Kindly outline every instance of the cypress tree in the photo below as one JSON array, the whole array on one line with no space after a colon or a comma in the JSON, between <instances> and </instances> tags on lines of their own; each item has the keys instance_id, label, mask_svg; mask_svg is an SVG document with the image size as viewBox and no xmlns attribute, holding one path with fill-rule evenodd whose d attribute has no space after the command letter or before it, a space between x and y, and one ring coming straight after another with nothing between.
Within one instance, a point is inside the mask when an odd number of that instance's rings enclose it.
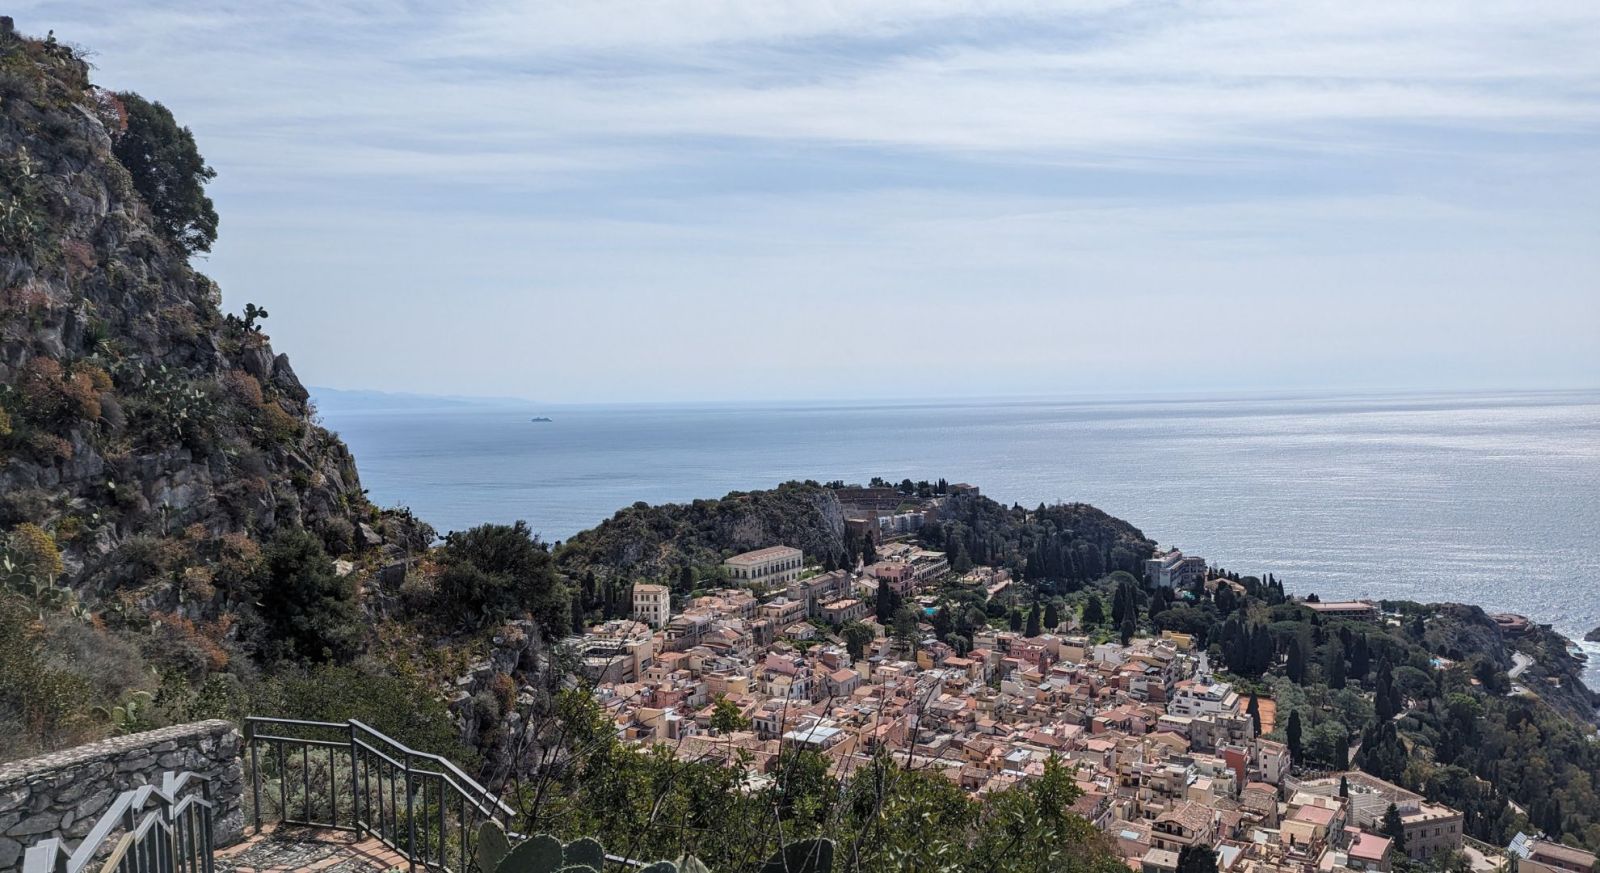
<instances>
[{"instance_id":1,"label":"cypress tree","mask_svg":"<svg viewBox=\"0 0 1600 873\"><path fill-rule=\"evenodd\" d=\"M1391 803L1383 815L1381 829L1382 834L1390 838L1396 856L1405 856L1407 852L1406 842L1403 822L1396 805Z\"/></svg>"},{"instance_id":2,"label":"cypress tree","mask_svg":"<svg viewBox=\"0 0 1600 873\"><path fill-rule=\"evenodd\" d=\"M1286 729L1286 741L1292 763L1299 764L1302 760L1302 752L1301 721L1297 710L1291 710Z\"/></svg>"},{"instance_id":3,"label":"cypress tree","mask_svg":"<svg viewBox=\"0 0 1600 873\"><path fill-rule=\"evenodd\" d=\"M575 593L571 599L571 627L572 633L582 635L586 630L584 609L581 594Z\"/></svg>"},{"instance_id":4,"label":"cypress tree","mask_svg":"<svg viewBox=\"0 0 1600 873\"><path fill-rule=\"evenodd\" d=\"M1297 637L1291 641L1288 653L1286 672L1289 679L1297 685L1303 685L1305 680L1305 655L1301 640Z\"/></svg>"},{"instance_id":5,"label":"cypress tree","mask_svg":"<svg viewBox=\"0 0 1600 873\"><path fill-rule=\"evenodd\" d=\"M1043 615L1044 626L1052 631L1057 628L1060 623L1059 611L1055 601L1051 600L1046 604Z\"/></svg>"},{"instance_id":6,"label":"cypress tree","mask_svg":"<svg viewBox=\"0 0 1600 873\"><path fill-rule=\"evenodd\" d=\"M1105 616L1103 604L1100 597L1092 594L1084 605L1082 621L1086 627L1095 627L1104 624Z\"/></svg>"},{"instance_id":7,"label":"cypress tree","mask_svg":"<svg viewBox=\"0 0 1600 873\"><path fill-rule=\"evenodd\" d=\"M1325 668L1327 685L1334 690L1343 690L1346 686L1346 666L1343 646L1336 640L1331 642L1327 654Z\"/></svg>"},{"instance_id":8,"label":"cypress tree","mask_svg":"<svg viewBox=\"0 0 1600 873\"><path fill-rule=\"evenodd\" d=\"M1357 680L1364 682L1370 670L1370 657L1368 643L1366 634L1360 634L1354 638L1350 653L1350 675Z\"/></svg>"},{"instance_id":9,"label":"cypress tree","mask_svg":"<svg viewBox=\"0 0 1600 873\"><path fill-rule=\"evenodd\" d=\"M1030 610L1027 617L1025 636L1030 638L1039 636L1041 632L1041 609L1039 603L1036 601Z\"/></svg>"}]
</instances>

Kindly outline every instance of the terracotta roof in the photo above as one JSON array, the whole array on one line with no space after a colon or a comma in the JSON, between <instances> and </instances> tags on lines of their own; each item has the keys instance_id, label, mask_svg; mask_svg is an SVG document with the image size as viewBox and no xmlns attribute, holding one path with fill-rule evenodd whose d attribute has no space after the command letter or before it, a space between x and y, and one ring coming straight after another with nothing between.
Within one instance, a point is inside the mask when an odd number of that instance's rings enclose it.
<instances>
[{"instance_id":1,"label":"terracotta roof","mask_svg":"<svg viewBox=\"0 0 1600 873\"><path fill-rule=\"evenodd\" d=\"M1388 838L1362 832L1356 835L1349 847L1349 856L1374 861L1379 861L1388 853L1392 840Z\"/></svg>"}]
</instances>

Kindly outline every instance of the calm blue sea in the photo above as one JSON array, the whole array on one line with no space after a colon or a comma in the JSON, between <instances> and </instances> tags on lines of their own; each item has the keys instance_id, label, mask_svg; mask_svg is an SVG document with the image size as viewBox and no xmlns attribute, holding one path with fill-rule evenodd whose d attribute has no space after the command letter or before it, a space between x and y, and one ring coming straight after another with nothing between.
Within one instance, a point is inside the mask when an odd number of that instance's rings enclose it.
<instances>
[{"instance_id":1,"label":"calm blue sea","mask_svg":"<svg viewBox=\"0 0 1600 873\"><path fill-rule=\"evenodd\" d=\"M1090 401L1001 400L923 403L552 407L405 401L346 404L331 396L323 401L322 416L354 449L364 483L380 505L405 504L444 532L486 521L525 519L548 539L563 539L635 501L683 501L800 478L864 481L874 475L967 481L1005 502L1085 501L1132 522L1153 538L1247 573L1275 572L1291 590L1333 596L1465 601L1530 615L1576 637L1600 623L1600 392Z\"/></svg>"}]
</instances>

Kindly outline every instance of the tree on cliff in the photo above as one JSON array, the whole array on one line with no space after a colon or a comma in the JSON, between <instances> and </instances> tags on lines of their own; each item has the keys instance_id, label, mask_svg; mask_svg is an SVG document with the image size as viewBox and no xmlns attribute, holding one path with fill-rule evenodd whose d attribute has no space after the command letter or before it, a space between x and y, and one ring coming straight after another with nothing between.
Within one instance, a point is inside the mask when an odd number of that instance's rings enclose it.
<instances>
[{"instance_id":1,"label":"tree on cliff","mask_svg":"<svg viewBox=\"0 0 1600 873\"><path fill-rule=\"evenodd\" d=\"M443 570L438 581L439 601L454 619L479 628L524 613L535 619L549 637L562 637L571 626L571 605L566 586L557 578L551 556L524 521L518 521L511 525L487 524L447 535L440 554Z\"/></svg>"},{"instance_id":2,"label":"tree on cliff","mask_svg":"<svg viewBox=\"0 0 1600 873\"><path fill-rule=\"evenodd\" d=\"M128 171L134 186L154 215L158 228L186 253L209 250L217 235L218 216L203 186L217 174L200 155L190 130L177 124L171 112L159 102L149 102L134 92L123 92L117 95L126 112L128 129L114 141L113 153Z\"/></svg>"}]
</instances>

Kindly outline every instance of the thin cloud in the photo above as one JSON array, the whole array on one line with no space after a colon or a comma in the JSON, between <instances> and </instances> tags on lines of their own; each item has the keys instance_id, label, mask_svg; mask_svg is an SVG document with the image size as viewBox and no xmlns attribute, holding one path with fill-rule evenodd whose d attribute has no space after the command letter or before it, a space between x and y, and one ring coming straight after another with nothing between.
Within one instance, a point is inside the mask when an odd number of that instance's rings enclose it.
<instances>
[{"instance_id":1,"label":"thin cloud","mask_svg":"<svg viewBox=\"0 0 1600 873\"><path fill-rule=\"evenodd\" d=\"M1186 348L1142 349L1123 377L1158 384L1164 373L1206 373L1220 384L1269 383L1286 355L1311 374L1405 343L1409 361L1436 360L1430 374L1402 373L1411 385L1501 363L1568 383L1600 378L1600 351L1584 341L1600 318L1600 227L1592 220L1600 192L1600 6L1588 0L1381 3L1362 0L1163 2L984 0L719 0L150 2L131 15L122 2L21 0L17 25L92 47L99 82L161 99L193 130L212 165L224 232L208 269L232 299L270 304L274 332L315 382L521 394L526 373L559 374L573 399L818 393L861 363L829 361L827 349L881 348L881 330L926 337L960 324L991 350L982 360L925 361L929 379L974 394L993 381L1017 382L1016 361L1043 390L1107 378L1092 362L1121 359L1152 312L1198 336L1253 335L1200 366ZM582 327L530 344L524 326L549 321ZM746 320L774 326L757 339L732 334ZM1478 333L1505 338L1489 352L1464 339ZM439 350L397 360L393 347Z\"/></svg>"}]
</instances>

